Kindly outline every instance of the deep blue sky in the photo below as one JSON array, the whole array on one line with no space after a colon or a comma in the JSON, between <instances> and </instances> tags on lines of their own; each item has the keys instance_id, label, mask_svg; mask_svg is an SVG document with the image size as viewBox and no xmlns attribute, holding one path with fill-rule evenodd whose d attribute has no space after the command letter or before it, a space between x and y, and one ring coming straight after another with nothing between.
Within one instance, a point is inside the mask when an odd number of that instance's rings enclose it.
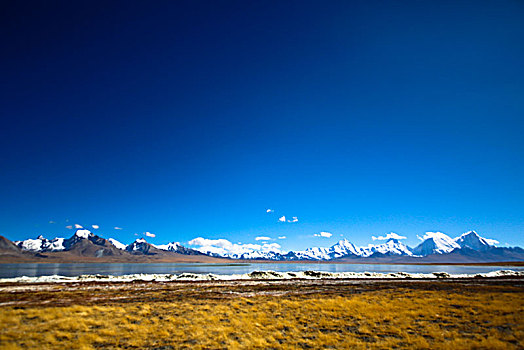
<instances>
[{"instance_id":1,"label":"deep blue sky","mask_svg":"<svg viewBox=\"0 0 524 350\"><path fill-rule=\"evenodd\" d=\"M50 238L73 234L64 226L100 224L99 234L128 243L147 230L158 235L152 242L188 241L198 236L250 243L257 236L288 237L277 242L286 250L316 245L329 246L342 236L358 244L368 244L370 236L393 231L408 237L407 243L416 245L416 235L439 230L454 237L470 229L510 245L524 245L524 1L363 1L153 1L43 1L37 2L3 1L0 13L2 44L1 66L0 209L0 234L14 240L43 234ZM299 217L298 223L278 223L280 215ZM330 239L312 236L321 231L334 233Z\"/></svg>"}]
</instances>

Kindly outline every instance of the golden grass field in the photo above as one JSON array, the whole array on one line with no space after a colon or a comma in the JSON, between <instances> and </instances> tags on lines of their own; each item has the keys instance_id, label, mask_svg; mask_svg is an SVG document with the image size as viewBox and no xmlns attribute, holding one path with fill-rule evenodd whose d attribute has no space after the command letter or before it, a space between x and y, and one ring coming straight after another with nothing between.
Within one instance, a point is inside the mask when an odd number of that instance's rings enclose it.
<instances>
[{"instance_id":1,"label":"golden grass field","mask_svg":"<svg viewBox=\"0 0 524 350\"><path fill-rule=\"evenodd\" d=\"M76 283L72 284L0 285L0 349L101 349L114 348L137 349L300 349L305 348L364 349L409 348L432 349L524 349L524 280L480 281L296 281L192 282Z\"/></svg>"}]
</instances>

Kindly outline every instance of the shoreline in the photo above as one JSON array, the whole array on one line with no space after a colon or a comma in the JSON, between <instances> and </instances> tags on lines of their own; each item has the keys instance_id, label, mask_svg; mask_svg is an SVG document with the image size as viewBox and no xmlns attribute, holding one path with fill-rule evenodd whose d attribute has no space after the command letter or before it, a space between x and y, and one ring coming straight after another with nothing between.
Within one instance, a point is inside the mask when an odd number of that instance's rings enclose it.
<instances>
[{"instance_id":1,"label":"shoreline","mask_svg":"<svg viewBox=\"0 0 524 350\"><path fill-rule=\"evenodd\" d=\"M434 265L453 266L505 266L520 267L524 266L524 261L510 261L488 262L402 262L350 261L322 261L302 260L286 261L264 260L237 260L222 258L214 258L221 261L189 260L167 259L149 259L141 261L137 260L129 261L121 261L105 259L98 260L94 259L78 259L80 260L58 259L53 261L49 260L45 261L28 259L4 259L0 258L0 265L5 264L209 264L218 265L223 264L227 265L264 264L329 264L352 265L403 265L414 266L419 265L430 266Z\"/></svg>"},{"instance_id":2,"label":"shoreline","mask_svg":"<svg viewBox=\"0 0 524 350\"><path fill-rule=\"evenodd\" d=\"M265 271L254 271L249 273L237 274L190 273L170 274L160 274L156 273L145 274L141 273L121 275L86 274L77 276L49 275L34 277L22 276L6 278L0 278L0 286L7 284L57 283L108 282L124 283L129 282L197 282L208 281L229 282L233 281L242 282L262 281L266 280L277 281L328 280L358 280L362 281L379 280L478 280L504 278L524 279L524 271L501 270L484 273L466 274L452 274L445 272L419 273L394 272L390 273L368 272L329 272L308 270L310 271L291 271L287 272Z\"/></svg>"}]
</instances>

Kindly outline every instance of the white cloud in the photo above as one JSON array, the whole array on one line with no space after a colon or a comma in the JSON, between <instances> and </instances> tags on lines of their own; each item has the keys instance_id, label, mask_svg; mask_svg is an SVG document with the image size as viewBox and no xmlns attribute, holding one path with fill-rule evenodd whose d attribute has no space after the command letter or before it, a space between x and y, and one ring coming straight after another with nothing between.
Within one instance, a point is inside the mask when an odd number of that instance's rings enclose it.
<instances>
[{"instance_id":1,"label":"white cloud","mask_svg":"<svg viewBox=\"0 0 524 350\"><path fill-rule=\"evenodd\" d=\"M117 230L122 230L123 228L115 226L114 229Z\"/></svg>"},{"instance_id":2,"label":"white cloud","mask_svg":"<svg viewBox=\"0 0 524 350\"><path fill-rule=\"evenodd\" d=\"M266 209L266 213L274 213L274 210L272 209L268 209L270 208Z\"/></svg>"},{"instance_id":3,"label":"white cloud","mask_svg":"<svg viewBox=\"0 0 524 350\"><path fill-rule=\"evenodd\" d=\"M379 237L372 236L372 240L383 240L396 239L398 240L405 239L408 237L402 236L401 236L393 232L392 232L384 236L377 236Z\"/></svg>"},{"instance_id":4,"label":"white cloud","mask_svg":"<svg viewBox=\"0 0 524 350\"><path fill-rule=\"evenodd\" d=\"M99 229L99 225L92 225L92 228L95 229Z\"/></svg>"},{"instance_id":5,"label":"white cloud","mask_svg":"<svg viewBox=\"0 0 524 350\"><path fill-rule=\"evenodd\" d=\"M258 236L260 237L256 237L255 240L258 241L267 241L271 240L271 238L266 236Z\"/></svg>"},{"instance_id":6,"label":"white cloud","mask_svg":"<svg viewBox=\"0 0 524 350\"><path fill-rule=\"evenodd\" d=\"M144 235L148 237L154 237L152 238L156 237L156 235L152 233L148 232L145 232Z\"/></svg>"},{"instance_id":7,"label":"white cloud","mask_svg":"<svg viewBox=\"0 0 524 350\"><path fill-rule=\"evenodd\" d=\"M278 239L285 239L288 237L284 236L279 236Z\"/></svg>"},{"instance_id":8,"label":"white cloud","mask_svg":"<svg viewBox=\"0 0 524 350\"><path fill-rule=\"evenodd\" d=\"M81 225L77 224L76 224L73 226L77 229L83 229L83 227Z\"/></svg>"},{"instance_id":9,"label":"white cloud","mask_svg":"<svg viewBox=\"0 0 524 350\"><path fill-rule=\"evenodd\" d=\"M226 239L209 239L201 237L198 237L189 241L188 244L194 246L198 246L197 250L208 253L212 253L222 255L236 254L238 256L245 253L260 252L270 252L268 251L280 252L281 247L278 243L252 244L235 244Z\"/></svg>"},{"instance_id":10,"label":"white cloud","mask_svg":"<svg viewBox=\"0 0 524 350\"><path fill-rule=\"evenodd\" d=\"M71 229L74 227L71 225L66 226L67 229Z\"/></svg>"},{"instance_id":11,"label":"white cloud","mask_svg":"<svg viewBox=\"0 0 524 350\"><path fill-rule=\"evenodd\" d=\"M200 237L198 237L188 242L189 245L202 246L216 246L222 248L228 248L232 246L234 244L229 241L225 239L208 239Z\"/></svg>"},{"instance_id":12,"label":"white cloud","mask_svg":"<svg viewBox=\"0 0 524 350\"><path fill-rule=\"evenodd\" d=\"M272 252L270 251L276 252L280 252L280 250L281 246L277 243L273 243L267 244L268 243L264 244L263 244L260 250L263 252Z\"/></svg>"},{"instance_id":13,"label":"white cloud","mask_svg":"<svg viewBox=\"0 0 524 350\"><path fill-rule=\"evenodd\" d=\"M282 216L277 220L280 222L286 222L291 223L298 222L298 218L296 217L295 216L290 219L286 219L286 216Z\"/></svg>"},{"instance_id":14,"label":"white cloud","mask_svg":"<svg viewBox=\"0 0 524 350\"><path fill-rule=\"evenodd\" d=\"M52 220L51 221L50 219L49 224L55 224L56 222Z\"/></svg>"},{"instance_id":15,"label":"white cloud","mask_svg":"<svg viewBox=\"0 0 524 350\"><path fill-rule=\"evenodd\" d=\"M321 237L330 238L332 235L332 233L326 232L321 232L318 234L314 234L315 237Z\"/></svg>"}]
</instances>

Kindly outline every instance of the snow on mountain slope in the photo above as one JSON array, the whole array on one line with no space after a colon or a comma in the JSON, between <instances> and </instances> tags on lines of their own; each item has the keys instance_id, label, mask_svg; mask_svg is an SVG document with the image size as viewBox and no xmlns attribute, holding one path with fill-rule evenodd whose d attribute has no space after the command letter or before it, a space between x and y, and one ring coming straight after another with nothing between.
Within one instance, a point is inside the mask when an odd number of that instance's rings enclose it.
<instances>
[{"instance_id":1,"label":"snow on mountain slope","mask_svg":"<svg viewBox=\"0 0 524 350\"><path fill-rule=\"evenodd\" d=\"M412 254L411 249L401 242L392 238L385 243L378 245L371 245L362 248L357 246L345 239L339 241L331 247L313 247L300 251L292 251L288 253L281 252L280 247L270 248L260 250L260 247L253 247L248 249L244 247L235 249L231 249L223 245L219 246L206 245L198 248L199 252L215 256L227 257L235 259L257 259L280 260L314 260L318 261L335 259L348 256L366 257L371 255L376 252L384 254L406 255L411 256Z\"/></svg>"},{"instance_id":2,"label":"snow on mountain slope","mask_svg":"<svg viewBox=\"0 0 524 350\"><path fill-rule=\"evenodd\" d=\"M469 231L454 239L455 242L462 248L468 248L479 251L483 251L495 246L495 245L499 243L498 241L491 239L487 239L480 236L474 231Z\"/></svg>"},{"instance_id":3,"label":"snow on mountain slope","mask_svg":"<svg viewBox=\"0 0 524 350\"><path fill-rule=\"evenodd\" d=\"M85 239L90 239L95 240L100 238L96 236L88 230L84 229L78 229L74 235L67 239L63 238L55 238L51 240L46 239L41 235L34 239L26 239L28 240L13 242L24 250L36 252L48 252L68 250L77 243ZM125 250L125 245L115 240L114 241L124 246ZM112 243L118 248L122 249L113 242Z\"/></svg>"},{"instance_id":4,"label":"snow on mountain slope","mask_svg":"<svg viewBox=\"0 0 524 350\"><path fill-rule=\"evenodd\" d=\"M449 253L454 250L461 248L459 244L454 240L450 237L443 233L439 232L428 232L422 237L423 241L418 246L413 249L413 255L424 256L432 254L442 254Z\"/></svg>"},{"instance_id":5,"label":"snow on mountain slope","mask_svg":"<svg viewBox=\"0 0 524 350\"><path fill-rule=\"evenodd\" d=\"M270 251L258 251L254 250L247 253L242 254L237 258L242 259L254 259L273 260L282 260L282 255L280 252Z\"/></svg>"},{"instance_id":6,"label":"snow on mountain slope","mask_svg":"<svg viewBox=\"0 0 524 350\"><path fill-rule=\"evenodd\" d=\"M131 251L141 251L147 249L147 246L148 244L145 239L141 238L137 239L132 243L126 247L126 250Z\"/></svg>"},{"instance_id":7,"label":"snow on mountain slope","mask_svg":"<svg viewBox=\"0 0 524 350\"><path fill-rule=\"evenodd\" d=\"M13 242L18 246L24 250L36 252L56 251L60 251L65 249L64 244L64 238L55 238L52 240L48 240L41 235L34 239L28 239L21 241Z\"/></svg>"},{"instance_id":8,"label":"snow on mountain slope","mask_svg":"<svg viewBox=\"0 0 524 350\"><path fill-rule=\"evenodd\" d=\"M53 240L49 241L48 242L45 247L45 251L61 251L65 249L64 244L64 238L54 238Z\"/></svg>"},{"instance_id":9,"label":"snow on mountain slope","mask_svg":"<svg viewBox=\"0 0 524 350\"><path fill-rule=\"evenodd\" d=\"M75 232L75 236L80 238L87 239L91 236L93 236L93 233L86 229L79 229Z\"/></svg>"},{"instance_id":10,"label":"snow on mountain slope","mask_svg":"<svg viewBox=\"0 0 524 350\"><path fill-rule=\"evenodd\" d=\"M363 247L360 256L365 257L369 256L375 253L388 254L398 255L405 256L412 256L413 254L411 248L406 245L398 240L399 239L391 238L384 243L379 245L374 245L370 244L366 247Z\"/></svg>"},{"instance_id":11,"label":"snow on mountain slope","mask_svg":"<svg viewBox=\"0 0 524 350\"><path fill-rule=\"evenodd\" d=\"M162 250L173 251L175 252L179 250L180 246L181 246L179 242L169 242L171 243L160 245L152 245L155 246L157 248Z\"/></svg>"},{"instance_id":12,"label":"snow on mountain slope","mask_svg":"<svg viewBox=\"0 0 524 350\"><path fill-rule=\"evenodd\" d=\"M334 245L330 248L331 252L331 254L330 254L332 258L337 258L349 255L356 255L360 256L362 253L362 248L358 247L357 247L346 239L338 241L338 242Z\"/></svg>"},{"instance_id":13,"label":"snow on mountain slope","mask_svg":"<svg viewBox=\"0 0 524 350\"><path fill-rule=\"evenodd\" d=\"M334 245L328 248L322 247L317 247L309 248L303 251L297 251L293 252L298 259L317 260L330 260L348 256L367 257L375 253L402 255L410 256L413 255L410 248L398 240L390 237L387 242L379 245L374 245L370 244L365 247L357 247L346 239L341 240Z\"/></svg>"},{"instance_id":14,"label":"snow on mountain slope","mask_svg":"<svg viewBox=\"0 0 524 350\"><path fill-rule=\"evenodd\" d=\"M127 245L124 244L113 238L109 238L108 241L112 243L115 247L122 250L126 250Z\"/></svg>"},{"instance_id":15,"label":"snow on mountain slope","mask_svg":"<svg viewBox=\"0 0 524 350\"><path fill-rule=\"evenodd\" d=\"M296 256L300 259L315 260L329 260L331 259L330 255L331 251L331 248L323 247L313 247L311 248L307 248L306 250L302 251L298 251L294 252Z\"/></svg>"},{"instance_id":16,"label":"snow on mountain slope","mask_svg":"<svg viewBox=\"0 0 524 350\"><path fill-rule=\"evenodd\" d=\"M42 236L37 237L39 238L33 239L28 239L21 241L15 241L14 244L15 244L24 250L38 252L42 251L44 243L44 241L48 241Z\"/></svg>"},{"instance_id":17,"label":"snow on mountain slope","mask_svg":"<svg viewBox=\"0 0 524 350\"><path fill-rule=\"evenodd\" d=\"M360 256L362 253L362 248L357 247L346 239L339 241L331 247L312 247L302 251L293 251L294 256L299 259L314 260L330 260L336 258L352 255Z\"/></svg>"},{"instance_id":18,"label":"snow on mountain slope","mask_svg":"<svg viewBox=\"0 0 524 350\"><path fill-rule=\"evenodd\" d=\"M69 250L78 243L83 240L87 240L96 236L93 233L86 229L78 229L73 236L68 239L64 239L63 246L64 244L65 250Z\"/></svg>"}]
</instances>

